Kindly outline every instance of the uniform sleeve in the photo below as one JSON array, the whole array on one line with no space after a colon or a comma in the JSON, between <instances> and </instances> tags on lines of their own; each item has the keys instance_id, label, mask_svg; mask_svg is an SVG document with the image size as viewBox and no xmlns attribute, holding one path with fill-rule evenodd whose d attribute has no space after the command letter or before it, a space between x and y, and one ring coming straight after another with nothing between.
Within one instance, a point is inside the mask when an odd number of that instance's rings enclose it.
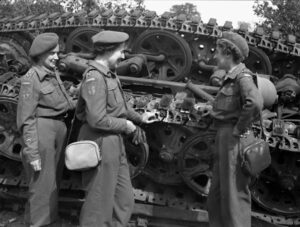
<instances>
[{"instance_id":1,"label":"uniform sleeve","mask_svg":"<svg viewBox=\"0 0 300 227\"><path fill-rule=\"evenodd\" d=\"M17 126L21 133L23 137L24 143L24 147L22 151L26 162L31 162L40 159L38 148L38 138L37 127L36 110L39 98L39 92L40 88L38 81L34 73L30 72L24 75L21 81L21 85L20 90L17 111Z\"/></svg>"},{"instance_id":2,"label":"uniform sleeve","mask_svg":"<svg viewBox=\"0 0 300 227\"><path fill-rule=\"evenodd\" d=\"M236 135L241 135L251 124L254 121L258 118L259 114L263 107L263 99L254 82L251 75L247 74L245 74L238 78L238 81L242 98L242 110L239 118L237 123L234 128L233 134Z\"/></svg>"},{"instance_id":3,"label":"uniform sleeve","mask_svg":"<svg viewBox=\"0 0 300 227\"><path fill-rule=\"evenodd\" d=\"M127 114L127 119L131 121L132 121L137 124L141 124L142 122L142 116L133 109L134 108L128 107Z\"/></svg>"},{"instance_id":4,"label":"uniform sleeve","mask_svg":"<svg viewBox=\"0 0 300 227\"><path fill-rule=\"evenodd\" d=\"M106 111L107 101L107 89L106 84L103 77L99 72L95 71L90 71L86 76L85 80L81 86L81 95L84 100L86 104L86 118L88 123L91 127L101 129L101 130L116 133L121 133L125 132L126 128L126 119L113 117L108 115Z\"/></svg>"},{"instance_id":5,"label":"uniform sleeve","mask_svg":"<svg viewBox=\"0 0 300 227\"><path fill-rule=\"evenodd\" d=\"M127 106L127 111L126 116L128 120L132 121L137 124L141 124L143 121L143 120L142 116L131 107L129 106ZM122 90L122 85L118 77L117 76L117 80L120 88ZM124 91L120 91L122 92Z\"/></svg>"},{"instance_id":6,"label":"uniform sleeve","mask_svg":"<svg viewBox=\"0 0 300 227\"><path fill-rule=\"evenodd\" d=\"M126 115L127 119L137 124L141 124L142 122L142 116L138 113L132 108L128 106L127 107L127 111ZM122 93L124 97L124 93L123 92L121 83L118 77L117 76L117 80Z\"/></svg>"}]
</instances>

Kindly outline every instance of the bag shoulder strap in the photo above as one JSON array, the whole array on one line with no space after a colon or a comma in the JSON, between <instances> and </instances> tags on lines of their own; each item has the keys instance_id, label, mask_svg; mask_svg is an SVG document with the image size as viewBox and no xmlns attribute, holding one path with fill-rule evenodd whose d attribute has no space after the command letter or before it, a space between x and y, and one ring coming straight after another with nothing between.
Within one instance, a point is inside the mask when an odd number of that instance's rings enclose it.
<instances>
[{"instance_id":1,"label":"bag shoulder strap","mask_svg":"<svg viewBox=\"0 0 300 227\"><path fill-rule=\"evenodd\" d=\"M73 130L74 126L73 128L74 123L76 120L76 114L78 107L78 101L77 102L75 109L74 115L71 122L71 126L69 134L67 138L67 143L70 140L71 134ZM82 77L82 81L84 81L85 80L88 73L89 72L93 70L100 71L96 69L98 68L96 68L90 65L84 72ZM106 96L107 98L108 90L106 78L102 73L101 71L100 73L103 77L106 87L105 92L106 90ZM99 142L97 139L96 142L100 145L102 143L102 139L99 138ZM78 100L79 100L81 97L80 98L80 94L79 92L79 96Z\"/></svg>"},{"instance_id":2,"label":"bag shoulder strap","mask_svg":"<svg viewBox=\"0 0 300 227\"><path fill-rule=\"evenodd\" d=\"M255 85L256 85L257 89L258 87L258 75L257 73L253 73L252 71L247 68L244 68L237 76L237 80L241 79L243 76L243 74L247 74L251 75ZM264 130L263 123L262 113L260 110L259 114L260 122L261 134L261 138L264 139L266 138Z\"/></svg>"},{"instance_id":3,"label":"bag shoulder strap","mask_svg":"<svg viewBox=\"0 0 300 227\"><path fill-rule=\"evenodd\" d=\"M258 87L258 83L257 79L258 75L257 73L253 73L252 71L247 68L245 68L237 75L236 79L237 77L237 81L238 80L242 78L244 74L248 74L251 75L255 85L256 85L257 89Z\"/></svg>"}]
</instances>

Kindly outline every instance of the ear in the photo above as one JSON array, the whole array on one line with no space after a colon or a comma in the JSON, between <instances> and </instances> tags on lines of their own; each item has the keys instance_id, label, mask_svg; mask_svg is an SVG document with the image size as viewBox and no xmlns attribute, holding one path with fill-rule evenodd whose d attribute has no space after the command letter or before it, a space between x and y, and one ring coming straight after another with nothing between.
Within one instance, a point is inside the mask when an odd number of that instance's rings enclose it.
<instances>
[{"instance_id":1,"label":"ear","mask_svg":"<svg viewBox=\"0 0 300 227\"><path fill-rule=\"evenodd\" d=\"M233 59L231 51L226 51L226 54L224 55L227 60Z\"/></svg>"}]
</instances>

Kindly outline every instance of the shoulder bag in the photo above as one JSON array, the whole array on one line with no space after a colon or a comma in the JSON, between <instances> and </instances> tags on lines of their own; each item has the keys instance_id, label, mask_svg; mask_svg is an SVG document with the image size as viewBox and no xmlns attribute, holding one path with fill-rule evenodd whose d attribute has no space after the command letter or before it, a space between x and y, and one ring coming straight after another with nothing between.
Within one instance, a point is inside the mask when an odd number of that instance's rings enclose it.
<instances>
[{"instance_id":1,"label":"shoulder bag","mask_svg":"<svg viewBox=\"0 0 300 227\"><path fill-rule=\"evenodd\" d=\"M103 140L103 139L104 138L100 137L95 141L89 140L84 140L70 143L66 148L65 151L65 163L66 167L70 170L75 170L79 171L86 170L93 168L99 165L101 161L101 148ZM77 104L76 108L72 122L72 127L76 117L76 111L78 107L78 105ZM87 69L84 74L83 78L90 69ZM70 133L71 135L72 130L72 128ZM80 100L80 96L79 94L79 98Z\"/></svg>"},{"instance_id":2,"label":"shoulder bag","mask_svg":"<svg viewBox=\"0 0 300 227\"><path fill-rule=\"evenodd\" d=\"M257 138L253 137L253 140L249 143L243 144L245 145L240 148L241 166L242 168L245 173L251 176L256 176L262 171L268 167L271 163L271 157L269 147L269 145L267 141L265 141L265 136L263 127L262 122L262 117L260 112L260 118L261 134L260 138Z\"/></svg>"},{"instance_id":3,"label":"shoulder bag","mask_svg":"<svg viewBox=\"0 0 300 227\"><path fill-rule=\"evenodd\" d=\"M66 167L70 170L86 170L95 167L100 163L101 159L101 154L100 149L98 145L95 141L87 140L85 140L81 141L73 142L66 147L65 154L65 161Z\"/></svg>"}]
</instances>

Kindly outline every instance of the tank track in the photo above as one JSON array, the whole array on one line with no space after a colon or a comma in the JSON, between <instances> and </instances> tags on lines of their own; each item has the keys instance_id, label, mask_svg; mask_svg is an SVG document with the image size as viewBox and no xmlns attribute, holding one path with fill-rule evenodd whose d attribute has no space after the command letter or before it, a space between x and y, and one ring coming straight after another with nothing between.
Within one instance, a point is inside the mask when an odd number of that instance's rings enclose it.
<instances>
[{"instance_id":1,"label":"tank track","mask_svg":"<svg viewBox=\"0 0 300 227\"><path fill-rule=\"evenodd\" d=\"M134 188L135 207L130 226L135 227L142 227L152 226L154 222L158 226L168 226L172 227L183 226L189 227L196 226L207 226L208 220L208 215L206 211L205 199L196 197L191 193L189 188L182 186L176 191L172 190L172 186L165 186L163 187L152 181L147 181L140 179L145 185ZM16 211L24 208L24 203L27 197L27 185L24 174L19 163L14 169L14 173L10 172L0 174L0 199L4 199L3 207ZM78 181L74 175L72 180L68 179L63 180L61 187L60 203L63 204L61 212L77 219L79 215L81 205L83 201L83 188L80 188ZM283 216L267 214L260 210L256 211L252 211L253 226L265 226L296 226L300 225L300 218L287 218ZM4 168L5 165L10 165L9 161L0 158L0 161L5 163L2 167L7 171L12 168ZM139 177L144 179L144 176ZM177 194L182 193L181 196Z\"/></svg>"},{"instance_id":2,"label":"tank track","mask_svg":"<svg viewBox=\"0 0 300 227\"><path fill-rule=\"evenodd\" d=\"M185 15L181 15L173 18L172 13L166 12L159 17L154 11L148 11L144 12L137 10L133 11L130 15L126 10L120 10L119 12L115 12L112 10L108 10L100 14L96 9L88 14L83 11L75 14L73 13L53 13L49 15L47 13L39 15L34 15L26 17L6 18L0 18L0 32L4 34L6 33L28 31L35 32L36 30L41 31L52 29L73 28L77 28L83 26L100 27L106 29L135 29L160 29L187 34L191 34L195 36L202 36L219 37L222 31L233 30L232 22L228 21L222 26L218 26L217 21L213 18L210 19L208 23L204 24L201 20L201 18L196 17L191 20L187 20ZM249 44L264 49L298 57L300 56L300 47L298 43L296 43L296 37L292 35L286 35L286 39L283 39L279 31L273 31L271 35L266 35L261 27L257 27L254 32L249 32L247 27L243 24L235 31L244 36Z\"/></svg>"},{"instance_id":3,"label":"tank track","mask_svg":"<svg viewBox=\"0 0 300 227\"><path fill-rule=\"evenodd\" d=\"M249 32L246 25L242 24L239 29L233 29L232 24L229 20L222 26L218 26L217 21L212 17L207 24L203 23L200 18L196 17L191 20L187 20L185 15L181 15L173 18L172 13L166 12L159 17L154 11L144 11L136 10L130 13L124 10L116 12L112 10L107 10L100 14L96 9L88 14L84 11L77 13L57 13L36 15L32 15L27 17L5 18L0 18L0 34L14 36L18 34L23 35L23 43L20 44L26 49L30 48L24 43L31 36L27 33L35 34L48 31L52 31L56 32L60 35L68 35L76 28L89 28L96 31L103 29L119 30L129 32L132 40L146 30L153 31L160 30L178 34L186 40L192 48L193 59L188 60L200 60L210 61L213 53L214 41L223 31L232 30L244 36L250 46L250 58L258 61L248 62L248 66L251 70L280 77L288 73L298 75L297 69L300 53L300 45L296 41L296 37L290 34L286 35L282 35L279 31L274 31L270 34L265 34L261 27L257 27L253 32ZM71 50L70 40L67 40L67 51ZM189 71L184 74L190 73Z\"/></svg>"},{"instance_id":4,"label":"tank track","mask_svg":"<svg viewBox=\"0 0 300 227\"><path fill-rule=\"evenodd\" d=\"M124 89L129 93L128 102L141 104L137 111L146 111L145 103L158 103L158 107L151 109L164 125L158 127L160 135L165 139L161 141L152 135L156 128L147 130L147 138L150 138L150 154L145 153L145 149L126 146L130 151L131 165L131 172L134 179L136 200L146 205L151 204L167 207L178 207L184 210L205 209L205 196L210 176L209 165L209 150L203 150L204 160L194 158L200 165L200 173L201 183L197 183L188 172L180 175L182 168L188 168L187 163L177 161L178 157L195 155L184 151L190 142L196 146L204 141L191 135L196 132L203 132L203 137L210 134L204 130L209 122L205 117L205 112L208 107L206 101L202 99L199 105L201 112L199 125L199 116L195 118L199 113L191 115L189 110L169 111L169 107L159 106L165 94L176 94L178 87L183 88L184 84L171 81L184 81L188 78L199 84L205 84L203 88L212 95L216 91L211 87L205 87L209 82L209 78L213 72L214 62L213 58L215 42L223 31L231 30L240 34L245 37L250 47L250 56L245 64L254 72L270 75L273 82L277 82L286 74L292 74L299 78L300 46L293 35L282 36L277 30L268 35L259 27L250 33L245 25L241 25L239 29L233 29L231 22L226 22L223 27L218 25L215 19L210 19L208 23L203 23L200 18L193 18L187 21L185 15L174 17L167 12L159 16L153 11L142 11L136 10L131 13L122 10L115 12L108 9L101 14L95 10L88 14L84 12L74 13L59 13L35 15L26 17L6 18L0 18L0 52L9 50L7 64L1 64L0 79L1 88L0 99L1 128L0 141L1 153L12 161L18 161L21 147L18 134L11 116L15 111L18 93L18 77L26 72L30 65L27 53L34 36L39 33L48 32L56 32L60 38L60 42L63 52L90 53L91 49L90 37L102 29L124 31L130 34L129 47L132 54L147 54L148 61L155 61L148 64L150 79L158 80L152 84L164 89L156 90L142 87L148 83L141 78L123 78ZM262 175L262 179L260 183L253 191L254 200L265 209L259 212L253 211L252 215L270 223L289 225L298 225L300 212L292 199L279 191L273 192L268 185L269 178L280 175L281 187L296 187L299 170L300 157L299 152L299 132L275 133L273 117L265 121L268 129L268 140L272 149L279 153L272 156L275 166ZM13 170L3 162L5 167L2 171L0 180L1 190L4 195L25 190L26 186L22 176L22 170L17 168ZM290 125L299 126L298 102L294 102L290 107L284 106L282 122L287 132ZM78 190L77 177L66 173L64 177L71 177L63 183L67 195ZM140 179L140 175L150 178L154 183L147 185ZM181 141L178 145L180 149L173 147L173 137ZM80 77L71 78L68 71L67 76L72 82L80 80ZM171 61L166 61L159 53L163 53ZM190 201L198 201L202 202L193 208L195 204ZM192 198L186 198L183 194L192 194ZM293 209L289 212L289 204L293 204ZM181 191L182 185L189 185ZM140 150L143 155L136 157ZM182 196L177 199L175 192ZM167 55L171 52L178 56ZM171 190L172 186L176 186L176 190ZM162 80L171 82L165 84ZM161 98L155 101L157 95ZM156 144L163 145L158 148ZM193 150L192 146L187 150Z\"/></svg>"}]
</instances>

